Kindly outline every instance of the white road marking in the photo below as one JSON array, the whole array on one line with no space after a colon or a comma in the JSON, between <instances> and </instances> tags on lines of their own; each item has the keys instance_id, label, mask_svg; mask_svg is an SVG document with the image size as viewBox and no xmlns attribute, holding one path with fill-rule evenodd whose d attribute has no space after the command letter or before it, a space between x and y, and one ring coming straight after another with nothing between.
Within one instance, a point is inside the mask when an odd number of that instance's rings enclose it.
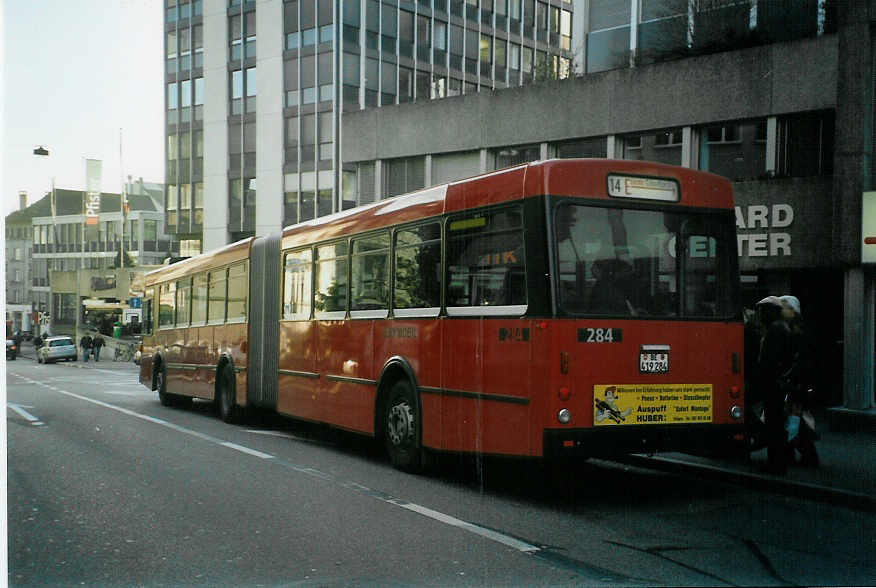
<instances>
[{"instance_id":1,"label":"white road marking","mask_svg":"<svg viewBox=\"0 0 876 588\"><path fill-rule=\"evenodd\" d=\"M451 526L457 527L475 534L500 543L525 553L534 553L540 551L539 547L487 528L467 522L417 504L392 499L384 501L394 505L422 515Z\"/></svg>"},{"instance_id":2,"label":"white road marking","mask_svg":"<svg viewBox=\"0 0 876 588\"><path fill-rule=\"evenodd\" d=\"M7 403L8 408L9 408L21 416L33 425L36 426L41 426L45 423L41 423L40 419L32 415L23 408L22 406L11 403ZM28 406L28 408L34 408L29 406Z\"/></svg>"},{"instance_id":3,"label":"white road marking","mask_svg":"<svg viewBox=\"0 0 876 588\"><path fill-rule=\"evenodd\" d=\"M281 461L274 461L306 475L333 483L376 499L386 504L402 508L409 511L501 544L523 553L532 554L542 551L542 548L505 534L457 518L447 514L376 491L355 482L341 482L331 475L307 466L301 466ZM222 440L169 422L158 418L146 415L105 402L56 388L25 378L28 382L56 390L61 394L97 405L189 435L263 459L274 459L275 456L227 441ZM248 431L267 434L272 432Z\"/></svg>"},{"instance_id":4,"label":"white road marking","mask_svg":"<svg viewBox=\"0 0 876 588\"><path fill-rule=\"evenodd\" d=\"M272 436L291 439L299 439L299 437L291 434L274 431L258 430L244 430L249 433L267 436Z\"/></svg>"},{"instance_id":5,"label":"white road marking","mask_svg":"<svg viewBox=\"0 0 876 588\"><path fill-rule=\"evenodd\" d=\"M245 453L264 459L271 459L275 456L255 450L234 443L228 442L224 442L220 444L222 445Z\"/></svg>"}]
</instances>

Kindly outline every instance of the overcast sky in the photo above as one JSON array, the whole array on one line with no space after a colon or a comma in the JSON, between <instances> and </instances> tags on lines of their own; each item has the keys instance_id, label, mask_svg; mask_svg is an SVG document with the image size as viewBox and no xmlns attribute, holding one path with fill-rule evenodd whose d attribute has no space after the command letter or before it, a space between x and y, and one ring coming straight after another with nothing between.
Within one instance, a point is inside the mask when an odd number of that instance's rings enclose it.
<instances>
[{"instance_id":1,"label":"overcast sky","mask_svg":"<svg viewBox=\"0 0 876 588\"><path fill-rule=\"evenodd\" d=\"M2 181L4 216L18 208L18 192L28 191L28 205L37 201L50 187L54 176L56 188L85 189L85 158L103 160L102 189L107 192L119 192L123 176L143 177L145 181L163 182L163 138L162 0L0 0L2 4L2 121ZM40 144L49 150L49 157L36 157L32 152Z\"/></svg>"}]
</instances>

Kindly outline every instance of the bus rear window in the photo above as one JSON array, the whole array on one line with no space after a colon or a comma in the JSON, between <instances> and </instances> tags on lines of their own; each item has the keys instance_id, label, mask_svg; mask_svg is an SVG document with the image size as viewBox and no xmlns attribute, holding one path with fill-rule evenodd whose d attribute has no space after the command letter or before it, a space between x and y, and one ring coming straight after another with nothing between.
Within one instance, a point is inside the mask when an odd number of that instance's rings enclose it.
<instances>
[{"instance_id":1,"label":"bus rear window","mask_svg":"<svg viewBox=\"0 0 876 588\"><path fill-rule=\"evenodd\" d=\"M447 311L449 315L495 314L524 314L527 302L522 213L519 205L498 210L457 216L449 219L447 227Z\"/></svg>"},{"instance_id":2,"label":"bus rear window","mask_svg":"<svg viewBox=\"0 0 876 588\"><path fill-rule=\"evenodd\" d=\"M554 216L558 278L557 288L559 307L569 314L653 317L688 317L719 318L733 315L735 284L733 276L736 243L732 222L724 215L595 207L569 203L558 206Z\"/></svg>"}]
</instances>

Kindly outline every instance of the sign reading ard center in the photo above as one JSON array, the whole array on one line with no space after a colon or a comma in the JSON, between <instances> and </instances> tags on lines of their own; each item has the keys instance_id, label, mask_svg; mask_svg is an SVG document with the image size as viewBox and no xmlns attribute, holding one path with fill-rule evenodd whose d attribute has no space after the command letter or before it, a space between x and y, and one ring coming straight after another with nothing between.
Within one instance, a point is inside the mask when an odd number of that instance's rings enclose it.
<instances>
[{"instance_id":1,"label":"sign reading ard center","mask_svg":"<svg viewBox=\"0 0 876 588\"><path fill-rule=\"evenodd\" d=\"M712 422L712 384L616 384L614 385L594 385L594 422L595 426L706 423Z\"/></svg>"}]
</instances>

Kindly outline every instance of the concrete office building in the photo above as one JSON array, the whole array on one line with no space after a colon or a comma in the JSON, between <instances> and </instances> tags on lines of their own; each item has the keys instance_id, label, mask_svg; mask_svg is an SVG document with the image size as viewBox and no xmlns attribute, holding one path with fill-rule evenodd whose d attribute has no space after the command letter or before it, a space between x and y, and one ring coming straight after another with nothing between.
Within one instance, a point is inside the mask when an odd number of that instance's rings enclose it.
<instances>
[{"instance_id":1,"label":"concrete office building","mask_svg":"<svg viewBox=\"0 0 876 588\"><path fill-rule=\"evenodd\" d=\"M13 332L33 331L32 306L30 293L31 285L30 280L32 263L31 259L33 227L30 216L22 212L27 209L27 192L19 192L19 209L5 218L5 226L6 319L12 321Z\"/></svg>"},{"instance_id":2,"label":"concrete office building","mask_svg":"<svg viewBox=\"0 0 876 588\"><path fill-rule=\"evenodd\" d=\"M876 5L812 0L578 0L572 3L489 0L458 2L344 2L339 21L328 3L267 1L244 4L205 1L203 15L167 22L168 46L181 27L203 25L200 45L191 44L190 53L202 52L203 82L193 81L191 108L202 108L202 196L173 199L166 214L194 214L209 199L201 224L190 224L187 235L209 249L246 234L264 234L297 220L517 163L543 158L593 156L653 160L711 171L731 178L737 200L737 225L745 304L750 307L765 294L793 293L801 299L805 318L816 342L817 393L823 402L867 415L874 407L874 271L864 260L862 193L873 188L873 66ZM176 142L186 131L171 122L182 102L168 101L168 138ZM528 72L515 56L526 48L535 51ZM168 90L175 93L184 81L168 69ZM246 53L258 30L258 54ZM446 47L434 34L447 29ZM332 53L333 39L340 39L341 51ZM334 28L321 28L330 13ZM412 26L399 26L401 12Z\"/></svg>"}]
</instances>

